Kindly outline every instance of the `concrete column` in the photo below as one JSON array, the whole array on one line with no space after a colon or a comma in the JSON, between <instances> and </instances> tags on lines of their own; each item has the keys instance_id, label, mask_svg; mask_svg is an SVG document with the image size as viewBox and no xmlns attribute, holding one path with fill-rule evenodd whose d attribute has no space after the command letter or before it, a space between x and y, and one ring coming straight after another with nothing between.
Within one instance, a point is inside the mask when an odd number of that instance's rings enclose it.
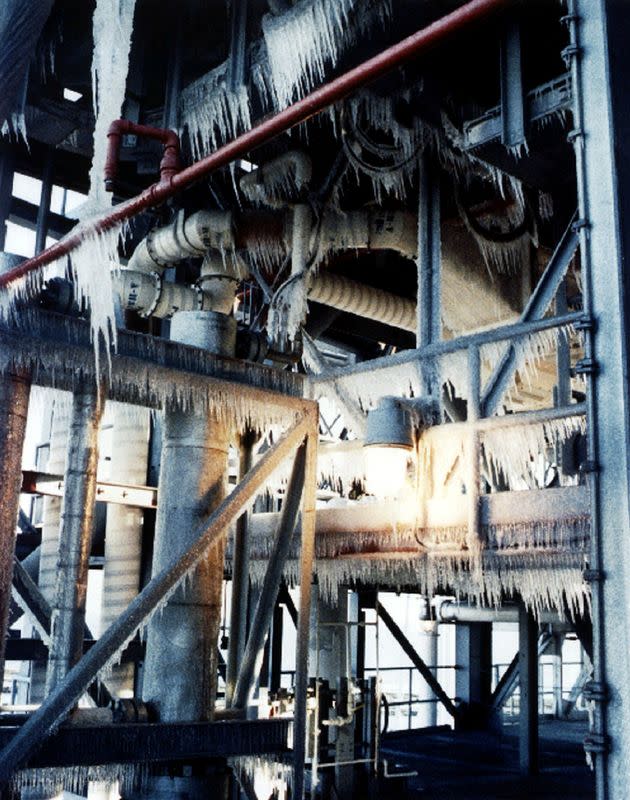
<instances>
[{"instance_id":1,"label":"concrete column","mask_svg":"<svg viewBox=\"0 0 630 800\"><path fill-rule=\"evenodd\" d=\"M466 725L476 727L487 727L490 704L492 675L492 623L481 622L479 623L460 623L455 626L455 641L456 655L455 659L457 666L455 695L467 706Z\"/></svg>"},{"instance_id":2,"label":"concrete column","mask_svg":"<svg viewBox=\"0 0 630 800\"><path fill-rule=\"evenodd\" d=\"M217 644L221 617L224 546L223 542L211 550L190 579L173 594L162 611L154 616L149 626L144 674L143 699L156 707L162 721L205 721L213 718L217 684ZM226 492L229 434L225 422L212 414L166 410L164 415L163 444L159 485L160 489L153 559L153 576L178 558L192 543L196 527L222 500ZM236 324L234 318L212 312L177 312L172 319L171 335L174 340L202 347L217 354L232 355L234 351ZM191 777L159 779L152 787L151 797L207 797L208 779ZM166 781L163 794L160 787Z\"/></svg>"},{"instance_id":3,"label":"concrete column","mask_svg":"<svg viewBox=\"0 0 630 800\"><path fill-rule=\"evenodd\" d=\"M519 677L520 699L519 726L519 760L521 775L537 774L538 769L538 626L533 614L521 603L519 607Z\"/></svg>"},{"instance_id":4,"label":"concrete column","mask_svg":"<svg viewBox=\"0 0 630 800\"><path fill-rule=\"evenodd\" d=\"M0 688L3 682L5 645L8 628L16 528L18 515L21 483L21 465L30 391L30 383L25 376L9 375L0 377Z\"/></svg>"},{"instance_id":5,"label":"concrete column","mask_svg":"<svg viewBox=\"0 0 630 800\"><path fill-rule=\"evenodd\" d=\"M430 617L430 604L428 598L425 598L426 607L420 618L418 642L418 655L437 678L436 668L438 661L438 622ZM421 678L418 694L419 700L423 701L418 706L418 727L431 727L437 725L437 700L433 691L426 681Z\"/></svg>"},{"instance_id":6,"label":"concrete column","mask_svg":"<svg viewBox=\"0 0 630 800\"><path fill-rule=\"evenodd\" d=\"M44 497L42 537L40 552L38 585L49 604L54 602L61 513L62 497ZM45 469L48 473L60 475L65 473L65 467L70 417L70 404L58 398L55 405L50 439L49 454ZM34 662L32 666L30 703L40 703L43 699L45 694L46 664Z\"/></svg>"},{"instance_id":7,"label":"concrete column","mask_svg":"<svg viewBox=\"0 0 630 800\"><path fill-rule=\"evenodd\" d=\"M90 553L95 507L98 458L98 437L104 401L94 390L74 393L68 445L66 469L64 475L64 494L61 514L60 535L55 596L52 606L51 639L46 683L48 692L61 681L82 655L85 623L85 612Z\"/></svg>"},{"instance_id":8,"label":"concrete column","mask_svg":"<svg viewBox=\"0 0 630 800\"><path fill-rule=\"evenodd\" d=\"M122 613L138 592L140 579L143 513L142 509L110 504L107 509L101 622L103 631ZM117 406L113 414L111 478L115 482L131 484L145 484L147 477L149 417L145 409L124 408ZM113 667L111 675L108 679L108 689L120 697L132 698L134 689L134 664L122 664Z\"/></svg>"}]
</instances>

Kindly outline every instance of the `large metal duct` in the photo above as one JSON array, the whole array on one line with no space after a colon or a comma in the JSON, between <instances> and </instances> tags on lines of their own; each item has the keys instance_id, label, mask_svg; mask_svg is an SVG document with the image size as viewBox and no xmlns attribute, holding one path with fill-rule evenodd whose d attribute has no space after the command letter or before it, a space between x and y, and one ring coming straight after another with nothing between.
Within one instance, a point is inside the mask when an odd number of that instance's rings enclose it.
<instances>
[{"instance_id":1,"label":"large metal duct","mask_svg":"<svg viewBox=\"0 0 630 800\"><path fill-rule=\"evenodd\" d=\"M23 92L28 73L29 64L45 23L49 16L53 5L53 0L3 0L0 4L0 85L3 89L0 93L0 126L18 110L20 95Z\"/></svg>"}]
</instances>

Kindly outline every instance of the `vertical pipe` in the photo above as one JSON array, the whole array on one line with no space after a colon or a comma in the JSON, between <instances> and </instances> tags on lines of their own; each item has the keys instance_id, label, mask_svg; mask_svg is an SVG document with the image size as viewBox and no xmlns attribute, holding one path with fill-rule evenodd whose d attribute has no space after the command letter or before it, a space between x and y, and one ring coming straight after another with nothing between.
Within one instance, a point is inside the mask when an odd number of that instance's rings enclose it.
<instances>
[{"instance_id":1,"label":"vertical pipe","mask_svg":"<svg viewBox=\"0 0 630 800\"><path fill-rule=\"evenodd\" d=\"M538 663L537 626L536 619L521 601L519 605L519 675L520 697L519 728L519 759L520 771L523 776L536 774L538 770Z\"/></svg>"},{"instance_id":2,"label":"vertical pipe","mask_svg":"<svg viewBox=\"0 0 630 800\"><path fill-rule=\"evenodd\" d=\"M5 645L8 628L16 528L18 516L21 484L22 457L30 391L30 382L26 375L8 374L0 378L0 688L3 684Z\"/></svg>"},{"instance_id":3,"label":"vertical pipe","mask_svg":"<svg viewBox=\"0 0 630 800\"><path fill-rule=\"evenodd\" d=\"M43 515L42 536L40 552L38 585L46 600L52 605L55 599L56 579L62 498L58 497L45 497L43 504ZM70 415L70 407L65 395L57 395L54 404L53 418L49 446L49 454L45 469L51 474L64 474L66 461ZM46 664L34 662L32 665L30 703L40 703L45 695Z\"/></svg>"},{"instance_id":4,"label":"vertical pipe","mask_svg":"<svg viewBox=\"0 0 630 800\"><path fill-rule=\"evenodd\" d=\"M64 495L62 504L55 598L52 604L51 629L51 642L46 683L48 693L63 679L82 654L90 550L95 508L97 467L98 463L98 436L103 405L102 393L88 390L74 393L64 483Z\"/></svg>"},{"instance_id":5,"label":"vertical pipe","mask_svg":"<svg viewBox=\"0 0 630 800\"><path fill-rule=\"evenodd\" d=\"M140 581L143 516L141 509L109 503L107 509L101 614L102 629L106 629L125 609L138 592ZM146 410L129 406L124 407L117 404L113 413L111 479L117 482L128 484L144 484L147 477L149 416ZM134 688L134 664L120 664L113 666L107 687L118 697L132 697Z\"/></svg>"},{"instance_id":6,"label":"vertical pipe","mask_svg":"<svg viewBox=\"0 0 630 800\"><path fill-rule=\"evenodd\" d=\"M247 628L247 618L249 587L249 513L245 512L237 521L234 536L234 551L232 569L232 584L229 637L226 671L226 706L230 708L239 667L245 647ZM256 440L256 434L252 431L247 431L242 435L240 443L239 476L241 480L251 468L254 444Z\"/></svg>"},{"instance_id":7,"label":"vertical pipe","mask_svg":"<svg viewBox=\"0 0 630 800\"><path fill-rule=\"evenodd\" d=\"M429 598L424 598L425 606L420 617L420 626L418 642L418 655L437 678L438 648L438 621L431 618L431 609ZM426 681L422 680L417 694L419 700L424 701L418 707L419 719L417 724L421 727L429 727L437 725L437 702L433 690Z\"/></svg>"},{"instance_id":8,"label":"vertical pipe","mask_svg":"<svg viewBox=\"0 0 630 800\"><path fill-rule=\"evenodd\" d=\"M149 626L144 676L143 699L156 705L162 721L205 721L213 718L217 679L217 642L221 616L224 546L222 542L211 550L187 585L177 590L159 615L153 618ZM165 411L160 478L160 498L157 514L152 573L156 575L189 548L198 523L222 501L226 491L227 465L229 442L227 425L217 417L199 412ZM177 312L171 320L172 339L199 346L205 343L206 350L224 355L234 354L235 322L233 318L211 312Z\"/></svg>"},{"instance_id":9,"label":"vertical pipe","mask_svg":"<svg viewBox=\"0 0 630 800\"><path fill-rule=\"evenodd\" d=\"M314 563L316 486L317 482L317 457L318 413L312 413L312 422L306 445L306 463L303 499L301 547L300 562L300 599L297 634L295 696L295 706L293 728L293 794L294 800L304 800L304 769L306 750L306 714L308 677L309 631L311 596L311 585Z\"/></svg>"}]
</instances>

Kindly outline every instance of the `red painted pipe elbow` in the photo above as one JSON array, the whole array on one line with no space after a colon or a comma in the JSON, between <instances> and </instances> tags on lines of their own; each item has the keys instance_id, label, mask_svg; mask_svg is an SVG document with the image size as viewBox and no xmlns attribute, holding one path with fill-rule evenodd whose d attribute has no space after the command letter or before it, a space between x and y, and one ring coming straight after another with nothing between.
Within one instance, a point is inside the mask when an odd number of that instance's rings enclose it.
<instances>
[{"instance_id":1,"label":"red painted pipe elbow","mask_svg":"<svg viewBox=\"0 0 630 800\"><path fill-rule=\"evenodd\" d=\"M160 182L168 182L180 169L180 143L179 136L175 131L137 124L128 120L119 119L112 122L108 131L108 147L104 172L105 188L109 193L113 190L118 171L121 137L126 134L130 134L159 141L163 144L164 150L160 165Z\"/></svg>"}]
</instances>

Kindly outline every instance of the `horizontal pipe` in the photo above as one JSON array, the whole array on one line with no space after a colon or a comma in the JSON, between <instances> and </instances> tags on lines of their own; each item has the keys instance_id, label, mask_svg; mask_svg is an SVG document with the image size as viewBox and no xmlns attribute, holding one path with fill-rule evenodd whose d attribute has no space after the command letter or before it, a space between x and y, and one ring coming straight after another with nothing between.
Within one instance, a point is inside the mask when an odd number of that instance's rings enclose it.
<instances>
[{"instance_id":1,"label":"horizontal pipe","mask_svg":"<svg viewBox=\"0 0 630 800\"><path fill-rule=\"evenodd\" d=\"M319 113L356 90L385 75L411 58L435 46L447 37L463 30L472 23L479 22L500 8L508 5L509 0L473 0L448 14L312 92L304 98L253 127L205 158L182 170L165 181L154 184L135 197L120 204L110 212L94 222L79 227L58 243L0 276L1 287L66 255L78 247L87 234L101 233L111 229L147 209L160 204L170 197L274 138Z\"/></svg>"},{"instance_id":2,"label":"horizontal pipe","mask_svg":"<svg viewBox=\"0 0 630 800\"><path fill-rule=\"evenodd\" d=\"M438 605L439 621L443 623L455 622L459 623L498 622L518 623L518 606L503 606L498 608L474 606L447 600ZM539 622L552 624L562 621L557 613L549 611L540 613L538 617Z\"/></svg>"}]
</instances>

